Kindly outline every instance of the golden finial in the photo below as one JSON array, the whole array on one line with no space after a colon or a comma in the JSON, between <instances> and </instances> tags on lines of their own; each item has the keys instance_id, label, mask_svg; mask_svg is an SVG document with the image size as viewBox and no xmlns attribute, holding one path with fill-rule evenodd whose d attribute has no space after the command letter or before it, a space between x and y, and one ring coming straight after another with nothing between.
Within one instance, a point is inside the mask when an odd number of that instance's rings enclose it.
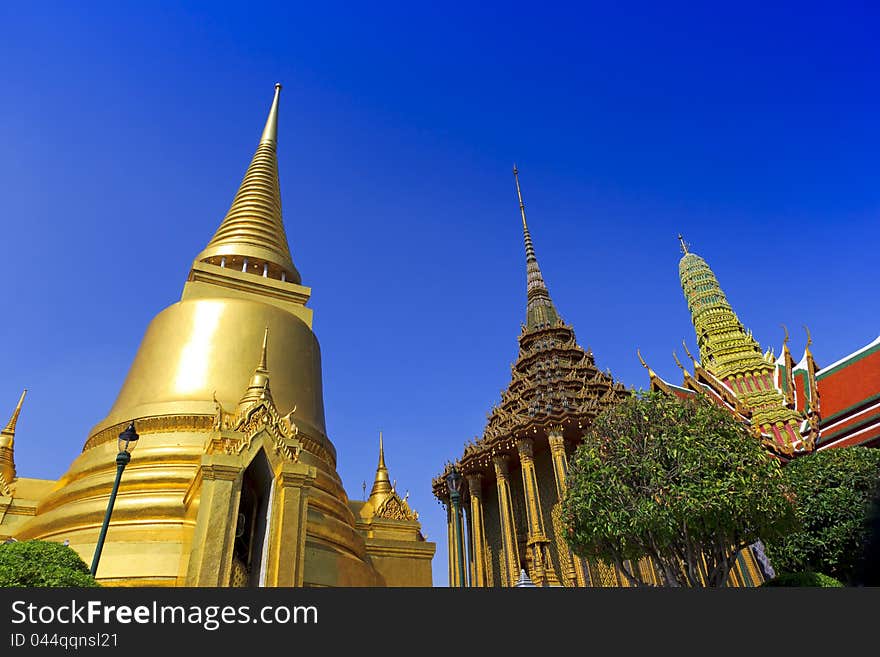
<instances>
[{"instance_id":1,"label":"golden finial","mask_svg":"<svg viewBox=\"0 0 880 657\"><path fill-rule=\"evenodd\" d=\"M688 348L685 340L683 338L682 342L686 355L696 364L696 360L691 353Z\"/></svg>"},{"instance_id":2,"label":"golden finial","mask_svg":"<svg viewBox=\"0 0 880 657\"><path fill-rule=\"evenodd\" d=\"M787 328L784 324L780 324L781 328L783 328L785 336L784 335L783 346L786 346L789 340L789 334Z\"/></svg>"},{"instance_id":3,"label":"golden finial","mask_svg":"<svg viewBox=\"0 0 880 657\"><path fill-rule=\"evenodd\" d=\"M807 335L808 341L807 339L806 350L807 348L808 350L812 343L812 340L810 332L807 326L803 324L803 328L804 328Z\"/></svg>"},{"instance_id":4,"label":"golden finial","mask_svg":"<svg viewBox=\"0 0 880 657\"><path fill-rule=\"evenodd\" d=\"M261 357L260 364L258 370L266 372L268 371L267 362L267 348L268 342L269 328L267 325L265 328L261 352Z\"/></svg>"},{"instance_id":5,"label":"golden finial","mask_svg":"<svg viewBox=\"0 0 880 657\"><path fill-rule=\"evenodd\" d=\"M379 440L379 467L385 468L384 453L383 436L382 431L380 431Z\"/></svg>"},{"instance_id":6,"label":"golden finial","mask_svg":"<svg viewBox=\"0 0 880 657\"><path fill-rule=\"evenodd\" d=\"M678 239L680 242L680 247L682 251L683 254L687 254L689 253L687 244L684 240L683 236L680 232L678 235Z\"/></svg>"},{"instance_id":7,"label":"golden finial","mask_svg":"<svg viewBox=\"0 0 880 657\"><path fill-rule=\"evenodd\" d=\"M17 405L9 421L1 433L8 434L14 434L23 403L24 400L27 393L27 389L24 389L21 395Z\"/></svg>"},{"instance_id":8,"label":"golden finial","mask_svg":"<svg viewBox=\"0 0 880 657\"><path fill-rule=\"evenodd\" d=\"M275 83L275 94L271 108L261 138L260 142L277 142L278 109L282 85L279 83Z\"/></svg>"},{"instance_id":9,"label":"golden finial","mask_svg":"<svg viewBox=\"0 0 880 657\"><path fill-rule=\"evenodd\" d=\"M685 369L678 358L676 353L674 349L672 353L675 362L678 367L685 373Z\"/></svg>"}]
</instances>

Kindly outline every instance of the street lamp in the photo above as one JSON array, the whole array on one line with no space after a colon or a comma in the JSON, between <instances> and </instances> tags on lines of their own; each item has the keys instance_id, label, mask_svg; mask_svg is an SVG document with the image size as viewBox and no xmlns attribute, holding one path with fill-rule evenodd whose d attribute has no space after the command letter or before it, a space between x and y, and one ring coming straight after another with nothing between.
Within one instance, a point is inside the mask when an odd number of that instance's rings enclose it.
<instances>
[{"instance_id":1,"label":"street lamp","mask_svg":"<svg viewBox=\"0 0 880 657\"><path fill-rule=\"evenodd\" d=\"M118 453L116 458L117 470L115 481L110 496L100 535L96 547L90 571L91 575L95 576L106 536L111 515L123 471L130 460L130 455L136 446L140 436L135 431L134 423L132 420L128 426L118 437Z\"/></svg>"},{"instance_id":2,"label":"street lamp","mask_svg":"<svg viewBox=\"0 0 880 657\"><path fill-rule=\"evenodd\" d=\"M459 507L461 480L461 476L454 464L451 471L446 477L446 481L450 496L450 500L453 508L453 523L456 543L458 550L458 568L459 580L463 588L465 586L464 561L464 555L462 537L462 530L460 522Z\"/></svg>"}]
</instances>

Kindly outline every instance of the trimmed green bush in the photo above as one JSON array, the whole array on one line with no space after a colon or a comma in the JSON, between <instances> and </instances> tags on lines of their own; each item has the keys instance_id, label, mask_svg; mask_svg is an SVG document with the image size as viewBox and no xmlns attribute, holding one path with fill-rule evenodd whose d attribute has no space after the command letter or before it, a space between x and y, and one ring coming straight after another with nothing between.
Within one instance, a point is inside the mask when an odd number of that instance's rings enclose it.
<instances>
[{"instance_id":1,"label":"trimmed green bush","mask_svg":"<svg viewBox=\"0 0 880 657\"><path fill-rule=\"evenodd\" d=\"M98 587L99 585L91 575L88 568L76 551L69 547L56 542L37 540L23 541L0 544L0 587Z\"/></svg>"},{"instance_id":2,"label":"trimmed green bush","mask_svg":"<svg viewBox=\"0 0 880 657\"><path fill-rule=\"evenodd\" d=\"M761 586L768 587L842 587L845 585L834 578L821 573L811 572L803 572L799 573L785 573L764 582Z\"/></svg>"}]
</instances>

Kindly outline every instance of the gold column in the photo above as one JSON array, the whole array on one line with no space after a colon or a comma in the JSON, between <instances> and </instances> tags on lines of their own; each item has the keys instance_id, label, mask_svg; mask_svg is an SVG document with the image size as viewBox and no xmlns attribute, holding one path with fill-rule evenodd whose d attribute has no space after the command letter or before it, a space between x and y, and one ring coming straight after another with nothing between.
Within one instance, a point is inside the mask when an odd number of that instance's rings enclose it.
<instances>
[{"instance_id":1,"label":"gold column","mask_svg":"<svg viewBox=\"0 0 880 657\"><path fill-rule=\"evenodd\" d=\"M225 455L205 456L190 488L184 496L184 507L191 507L192 502L197 500L198 507L188 566L185 576L186 586L201 587L229 587L231 573L234 538L236 524L228 520L237 518L237 514L243 469L237 457Z\"/></svg>"},{"instance_id":2,"label":"gold column","mask_svg":"<svg viewBox=\"0 0 880 657\"><path fill-rule=\"evenodd\" d=\"M507 582L503 582L502 586L513 586L518 579L520 570L518 550L514 521L512 514L512 502L509 485L507 455L495 455L493 458L499 502L499 509L502 540L503 556L506 566Z\"/></svg>"},{"instance_id":3,"label":"gold column","mask_svg":"<svg viewBox=\"0 0 880 657\"><path fill-rule=\"evenodd\" d=\"M527 545L531 553L534 573L530 573L535 584L541 586L546 584L555 585L560 585L549 554L549 540L546 534L540 501L533 455L533 438L526 437L517 439L517 446L520 459L526 505L528 530L529 534Z\"/></svg>"},{"instance_id":4,"label":"gold column","mask_svg":"<svg viewBox=\"0 0 880 657\"><path fill-rule=\"evenodd\" d=\"M278 587L303 586L304 572L307 508L309 488L317 475L316 467L304 464L285 462L276 478L269 531L268 553L266 559L265 586Z\"/></svg>"},{"instance_id":5,"label":"gold column","mask_svg":"<svg viewBox=\"0 0 880 657\"><path fill-rule=\"evenodd\" d=\"M565 495L568 464L565 449L564 441L560 428L554 428L548 436L555 478L558 499L560 504ZM558 554L562 567L566 569L570 581L574 581L579 586L586 586L586 574L581 560L568 549L566 554Z\"/></svg>"},{"instance_id":6,"label":"gold column","mask_svg":"<svg viewBox=\"0 0 880 657\"><path fill-rule=\"evenodd\" d=\"M482 474L467 475L471 507L470 511L471 519L470 533L472 538L474 567L472 586L487 587L486 575L487 563L485 545L485 536L482 499Z\"/></svg>"}]
</instances>

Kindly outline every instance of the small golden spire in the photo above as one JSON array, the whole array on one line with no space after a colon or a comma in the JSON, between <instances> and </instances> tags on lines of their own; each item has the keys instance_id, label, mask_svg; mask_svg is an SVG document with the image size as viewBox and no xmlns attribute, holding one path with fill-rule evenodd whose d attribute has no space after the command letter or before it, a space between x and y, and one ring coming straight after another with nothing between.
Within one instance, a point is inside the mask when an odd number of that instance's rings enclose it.
<instances>
[{"instance_id":1,"label":"small golden spire","mask_svg":"<svg viewBox=\"0 0 880 657\"><path fill-rule=\"evenodd\" d=\"M784 324L780 324L781 328L783 328L784 332L783 348L784 347L788 344L789 339L789 334L787 328Z\"/></svg>"},{"instance_id":2,"label":"small golden spire","mask_svg":"<svg viewBox=\"0 0 880 657\"><path fill-rule=\"evenodd\" d=\"M24 389L21 395L17 405L9 421L1 433L14 436L15 431L18 419L22 408L23 402L27 393L27 389Z\"/></svg>"},{"instance_id":3,"label":"small golden spire","mask_svg":"<svg viewBox=\"0 0 880 657\"><path fill-rule=\"evenodd\" d=\"M812 340L810 332L807 326L803 324L803 328L804 328L807 335L808 341L807 339L806 349L808 350L812 343Z\"/></svg>"},{"instance_id":4,"label":"small golden spire","mask_svg":"<svg viewBox=\"0 0 880 657\"><path fill-rule=\"evenodd\" d=\"M682 251L683 254L687 254L689 253L687 244L684 240L683 236L680 232L678 235L678 239L680 242L680 247Z\"/></svg>"},{"instance_id":5,"label":"small golden spire","mask_svg":"<svg viewBox=\"0 0 880 657\"><path fill-rule=\"evenodd\" d=\"M268 326L266 326L264 332L264 336L262 346L260 363L258 367L258 371L268 372L267 363L267 350L269 330Z\"/></svg>"},{"instance_id":6,"label":"small golden spire","mask_svg":"<svg viewBox=\"0 0 880 657\"><path fill-rule=\"evenodd\" d=\"M379 459L376 474L369 498L368 499L373 505L374 510L378 509L383 502L393 493L393 489L388 470L385 464L382 432L380 430L379 445Z\"/></svg>"},{"instance_id":7,"label":"small golden spire","mask_svg":"<svg viewBox=\"0 0 880 657\"><path fill-rule=\"evenodd\" d=\"M264 331L260 360L259 364L255 369L247 389L244 394L239 403L239 411L245 410L253 404L262 400L267 400L271 399L271 392L269 386L269 371L267 365L268 325Z\"/></svg>"}]
</instances>

